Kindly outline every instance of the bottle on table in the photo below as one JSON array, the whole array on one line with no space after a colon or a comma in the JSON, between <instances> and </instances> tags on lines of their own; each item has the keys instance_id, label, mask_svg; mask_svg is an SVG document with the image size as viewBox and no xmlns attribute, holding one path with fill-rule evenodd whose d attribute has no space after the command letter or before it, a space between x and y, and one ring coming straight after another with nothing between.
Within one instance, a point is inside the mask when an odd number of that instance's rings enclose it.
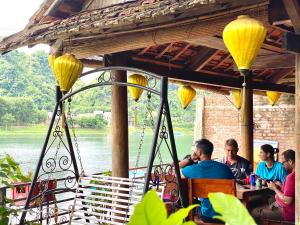
<instances>
[{"instance_id":1,"label":"bottle on table","mask_svg":"<svg viewBox=\"0 0 300 225\"><path fill-rule=\"evenodd\" d=\"M251 171L250 178L250 186L255 186L255 174L252 172Z\"/></svg>"}]
</instances>

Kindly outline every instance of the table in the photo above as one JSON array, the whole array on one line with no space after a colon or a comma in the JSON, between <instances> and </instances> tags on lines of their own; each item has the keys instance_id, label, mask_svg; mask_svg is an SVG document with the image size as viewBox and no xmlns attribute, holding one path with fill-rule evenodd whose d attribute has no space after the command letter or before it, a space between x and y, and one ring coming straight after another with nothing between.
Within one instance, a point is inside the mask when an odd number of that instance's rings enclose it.
<instances>
[{"instance_id":1,"label":"table","mask_svg":"<svg viewBox=\"0 0 300 225\"><path fill-rule=\"evenodd\" d=\"M256 187L252 187L249 185L244 185L236 184L236 190L237 198L241 200L241 202L247 207L245 208L250 208L248 207L249 199L253 196L262 195L267 196L273 194L275 192L267 187L258 188Z\"/></svg>"}]
</instances>

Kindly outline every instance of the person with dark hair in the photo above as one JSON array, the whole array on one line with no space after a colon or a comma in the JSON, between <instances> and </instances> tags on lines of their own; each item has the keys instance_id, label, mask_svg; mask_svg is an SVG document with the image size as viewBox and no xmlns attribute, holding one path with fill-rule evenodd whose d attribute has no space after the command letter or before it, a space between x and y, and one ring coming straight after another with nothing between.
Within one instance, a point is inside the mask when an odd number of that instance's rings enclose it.
<instances>
[{"instance_id":1,"label":"person with dark hair","mask_svg":"<svg viewBox=\"0 0 300 225\"><path fill-rule=\"evenodd\" d=\"M278 181L277 183L278 185L283 184L285 180L287 175L286 171L283 166L282 163L275 161L274 156L274 155L278 149L274 149L271 145L267 144L265 144L261 146L259 156L261 160L261 161L258 165L256 171L256 175L260 178L262 179L262 184L265 185L269 181Z\"/></svg>"},{"instance_id":2,"label":"person with dark hair","mask_svg":"<svg viewBox=\"0 0 300 225\"><path fill-rule=\"evenodd\" d=\"M236 180L237 179L244 179L248 176L250 175L253 170L252 164L246 159L242 157L237 154L239 149L238 144L236 140L231 138L231 139L226 140L224 149L225 151L225 156L216 160L217 161L226 164L231 170Z\"/></svg>"},{"instance_id":3,"label":"person with dark hair","mask_svg":"<svg viewBox=\"0 0 300 225\"><path fill-rule=\"evenodd\" d=\"M277 186L274 182L270 182L268 185L269 188L275 191L276 195L275 196L275 201L269 205L261 207L256 208L252 211L252 215L260 225L261 219L273 219L278 220L295 221L295 151L290 149L282 153L282 163L284 167L289 174L286 178L284 183L282 187Z\"/></svg>"},{"instance_id":4,"label":"person with dark hair","mask_svg":"<svg viewBox=\"0 0 300 225\"><path fill-rule=\"evenodd\" d=\"M213 151L213 144L209 140L205 139L201 139L197 141L196 140L194 150L192 154L193 158L191 160L198 163L189 165L182 168L182 176L186 178L197 178L220 179L235 179L230 169L227 165L211 160L211 158ZM216 214L212 207L212 206L207 198L202 198L204 199L200 199L201 207L201 213L200 217L205 221L210 222Z\"/></svg>"}]
</instances>

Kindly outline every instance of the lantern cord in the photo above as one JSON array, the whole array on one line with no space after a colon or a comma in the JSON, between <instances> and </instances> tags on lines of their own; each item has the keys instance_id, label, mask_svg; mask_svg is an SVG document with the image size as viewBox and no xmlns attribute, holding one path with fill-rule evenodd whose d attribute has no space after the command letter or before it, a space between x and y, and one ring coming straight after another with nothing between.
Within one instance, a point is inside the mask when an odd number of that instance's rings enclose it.
<instances>
[{"instance_id":1,"label":"lantern cord","mask_svg":"<svg viewBox=\"0 0 300 225\"><path fill-rule=\"evenodd\" d=\"M235 107L234 103L225 95L223 94L224 97Z\"/></svg>"}]
</instances>

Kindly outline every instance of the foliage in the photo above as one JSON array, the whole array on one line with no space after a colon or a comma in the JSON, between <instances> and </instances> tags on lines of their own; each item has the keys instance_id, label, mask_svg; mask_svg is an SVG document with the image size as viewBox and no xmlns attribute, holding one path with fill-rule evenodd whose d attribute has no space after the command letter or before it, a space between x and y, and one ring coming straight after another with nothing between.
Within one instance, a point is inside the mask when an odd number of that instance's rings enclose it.
<instances>
[{"instance_id":1,"label":"foliage","mask_svg":"<svg viewBox=\"0 0 300 225\"><path fill-rule=\"evenodd\" d=\"M23 182L27 182L31 181L31 179L29 175L27 176L23 174L19 166L19 165L10 155L6 154L4 157L0 158L0 184L9 185L13 182L18 182L22 181Z\"/></svg>"},{"instance_id":2,"label":"foliage","mask_svg":"<svg viewBox=\"0 0 300 225\"><path fill-rule=\"evenodd\" d=\"M250 215L246 208L243 205L235 196L222 193L209 193L208 197L215 211L221 214L221 216L215 216L215 218L219 219L227 223L225 224L228 225L234 225L238 224L243 225L256 225L255 221L254 220Z\"/></svg>"},{"instance_id":3,"label":"foliage","mask_svg":"<svg viewBox=\"0 0 300 225\"><path fill-rule=\"evenodd\" d=\"M2 122L6 127L7 129L7 127L12 125L15 121L16 120L14 116L10 113L7 113L1 117Z\"/></svg>"},{"instance_id":4,"label":"foliage","mask_svg":"<svg viewBox=\"0 0 300 225\"><path fill-rule=\"evenodd\" d=\"M147 193L139 204L136 205L134 212L130 219L129 225L186 225L195 225L195 223L190 221L191 222L182 222L187 216L190 210L198 206L199 205L192 205L187 208L181 209L167 218L167 214L166 209L162 200L158 196L154 189L147 192Z\"/></svg>"},{"instance_id":5,"label":"foliage","mask_svg":"<svg viewBox=\"0 0 300 225\"><path fill-rule=\"evenodd\" d=\"M46 122L47 117L47 113L53 110L55 102L55 88L56 82L47 61L48 54L42 51L38 51L33 54L28 54L16 51L13 51L0 57L0 126L7 125L23 125ZM73 114L92 113L96 110L107 112L111 111L111 86L103 86L100 88L95 88L84 91L73 97L71 110ZM182 109L177 93L178 86L170 83L168 94L173 125L179 127L189 128L193 127L195 110L195 99L192 103L186 110ZM137 103L129 96L128 101L128 111L131 124L136 125L142 125L146 110L147 96L145 91ZM152 95L150 106L153 111L155 117L160 101L159 96ZM15 121L3 121L1 118L7 113L11 114L15 119ZM75 84L73 89L75 90L86 85L82 80L78 80ZM91 127L99 127L99 124L95 124ZM146 125L152 125L148 120ZM93 82L97 82L96 77Z\"/></svg>"},{"instance_id":6,"label":"foliage","mask_svg":"<svg viewBox=\"0 0 300 225\"><path fill-rule=\"evenodd\" d=\"M74 123L80 127L83 128L105 128L103 127L107 126L107 122L103 117L102 115L97 115L95 116L82 117L80 118L74 119Z\"/></svg>"},{"instance_id":7,"label":"foliage","mask_svg":"<svg viewBox=\"0 0 300 225\"><path fill-rule=\"evenodd\" d=\"M11 186L11 183L16 182L24 181L25 182L31 181L30 177L23 174L18 164L17 163L10 155L6 154L4 157L0 158L0 187L2 187L2 185ZM1 205L0 208L0 224L3 225L7 225L9 221L9 216L12 215L17 216L17 210L12 208L5 205ZM11 204L13 202L9 199L5 199L6 202Z\"/></svg>"}]
</instances>

